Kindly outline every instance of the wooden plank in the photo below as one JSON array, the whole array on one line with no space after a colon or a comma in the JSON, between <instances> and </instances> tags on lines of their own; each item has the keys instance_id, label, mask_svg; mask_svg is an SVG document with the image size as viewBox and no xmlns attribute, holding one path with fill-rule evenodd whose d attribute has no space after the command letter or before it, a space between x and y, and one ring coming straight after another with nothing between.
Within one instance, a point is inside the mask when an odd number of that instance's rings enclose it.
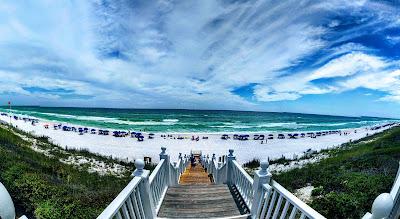
<instances>
[{"instance_id":1,"label":"wooden plank","mask_svg":"<svg viewBox=\"0 0 400 219\"><path fill-rule=\"evenodd\" d=\"M195 214L198 218L221 217L239 216L240 212L234 200L230 191L226 185L210 185L206 186L190 185L182 185L168 188L167 193L164 199L157 217L168 218L184 218L187 216L193 217ZM201 191L203 194L198 194L192 191ZM213 192L217 188L217 193Z\"/></svg>"}]
</instances>

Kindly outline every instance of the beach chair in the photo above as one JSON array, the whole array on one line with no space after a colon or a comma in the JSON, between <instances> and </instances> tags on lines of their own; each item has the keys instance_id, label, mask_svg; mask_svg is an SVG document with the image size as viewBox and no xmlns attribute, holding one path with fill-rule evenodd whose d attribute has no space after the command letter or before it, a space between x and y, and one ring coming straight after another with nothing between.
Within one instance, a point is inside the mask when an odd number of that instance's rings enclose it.
<instances>
[{"instance_id":1,"label":"beach chair","mask_svg":"<svg viewBox=\"0 0 400 219\"><path fill-rule=\"evenodd\" d=\"M254 134L253 140L259 140L259 135L257 133L255 136Z\"/></svg>"}]
</instances>

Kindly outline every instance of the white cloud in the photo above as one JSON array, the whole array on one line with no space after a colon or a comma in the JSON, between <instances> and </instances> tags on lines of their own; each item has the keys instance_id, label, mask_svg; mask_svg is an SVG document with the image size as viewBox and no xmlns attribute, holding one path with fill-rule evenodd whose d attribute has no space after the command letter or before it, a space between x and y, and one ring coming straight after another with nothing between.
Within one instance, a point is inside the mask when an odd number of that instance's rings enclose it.
<instances>
[{"instance_id":1,"label":"white cloud","mask_svg":"<svg viewBox=\"0 0 400 219\"><path fill-rule=\"evenodd\" d=\"M373 55L369 55L358 52L343 55L336 58L310 73L306 72L288 76L281 78L268 86L256 86L254 93L257 99L260 101L295 100L305 95L312 94L340 93L346 91L353 90L359 88L366 88L387 93L387 95L380 100L391 101L395 101L399 99L400 93L400 71L397 62L388 61ZM325 82L322 80L334 78L336 80ZM313 83L317 79L321 79L320 83Z\"/></svg>"},{"instance_id":2,"label":"white cloud","mask_svg":"<svg viewBox=\"0 0 400 219\"><path fill-rule=\"evenodd\" d=\"M386 38L388 41L389 42L392 44L396 44L400 43L400 36L386 36Z\"/></svg>"},{"instance_id":3,"label":"white cloud","mask_svg":"<svg viewBox=\"0 0 400 219\"><path fill-rule=\"evenodd\" d=\"M257 105L231 93L235 88L258 83L254 90L255 100L263 101L295 100L305 95L336 92L363 87L384 91L393 96L396 92L383 86L395 86L396 76L385 78L389 81L381 86L364 83L358 87L354 79L369 80L393 65L392 61L369 54L374 51L358 43L340 44L341 40L347 40L363 34L372 27L382 29L386 25L374 25L385 21L389 26L397 17L389 13L392 9L388 6L367 1L344 1L324 2L306 1L300 4L289 1L254 1L230 3L212 0L196 1L140 1L133 3L127 0L105 1L38 1L0 3L0 34L0 93L14 92L23 95L30 95L45 99L49 98L69 102L56 95L46 96L42 93L34 93L24 90L24 86L72 90L74 94L92 96L89 100L100 104L103 99L115 101L116 106L140 107L204 108L255 109ZM344 32L336 33L334 29L346 23L336 17L331 21L331 15L345 16L357 16L370 19ZM303 63L311 56L320 51L325 51L313 63L293 72L291 68ZM343 77L340 81L330 84L314 84L312 80Z\"/></svg>"},{"instance_id":4,"label":"white cloud","mask_svg":"<svg viewBox=\"0 0 400 219\"><path fill-rule=\"evenodd\" d=\"M358 52L352 53L344 55L338 58L332 60L328 63L313 73L309 76L309 80L313 80L321 78L326 78L341 77L350 76L355 74L359 72L364 72L373 71L384 67L386 63L376 56L372 56Z\"/></svg>"},{"instance_id":5,"label":"white cloud","mask_svg":"<svg viewBox=\"0 0 400 219\"><path fill-rule=\"evenodd\" d=\"M301 95L295 92L277 92L272 89L268 87L256 86L254 92L254 93L256 97L259 101L274 101L291 100L295 100L301 97Z\"/></svg>"}]
</instances>

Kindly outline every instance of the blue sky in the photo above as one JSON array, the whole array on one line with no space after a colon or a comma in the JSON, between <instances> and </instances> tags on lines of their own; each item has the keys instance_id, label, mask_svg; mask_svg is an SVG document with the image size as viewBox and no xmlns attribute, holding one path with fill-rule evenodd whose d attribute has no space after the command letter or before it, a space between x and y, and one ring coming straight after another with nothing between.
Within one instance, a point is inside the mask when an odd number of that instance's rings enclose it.
<instances>
[{"instance_id":1,"label":"blue sky","mask_svg":"<svg viewBox=\"0 0 400 219\"><path fill-rule=\"evenodd\" d=\"M400 117L400 1L338 0L334 1L210 0L197 1L193 0L178 1L166 0L143 1L127 0L101 0L73 1L34 0L28 1L1 1L0 9L0 101L5 103L9 100L18 105L105 107L213 109L279 111L360 116L364 115Z\"/></svg>"}]
</instances>

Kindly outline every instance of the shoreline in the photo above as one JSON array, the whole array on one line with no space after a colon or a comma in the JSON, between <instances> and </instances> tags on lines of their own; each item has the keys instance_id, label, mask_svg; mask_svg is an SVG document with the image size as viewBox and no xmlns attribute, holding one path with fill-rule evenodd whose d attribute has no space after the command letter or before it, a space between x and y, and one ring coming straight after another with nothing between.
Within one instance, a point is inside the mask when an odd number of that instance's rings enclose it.
<instances>
[{"instance_id":1,"label":"shoreline","mask_svg":"<svg viewBox=\"0 0 400 219\"><path fill-rule=\"evenodd\" d=\"M60 123L71 126L78 126L99 129L107 129L125 131L138 131L142 133L167 134L203 135L214 134L253 134L276 133L314 132L322 131L345 130L356 129L394 122L400 122L400 119L388 118L380 118L386 120L368 121L355 121L332 123L301 123L290 121L292 122L274 122L253 126L239 123L236 127L236 123L226 122L230 124L215 126L211 125L208 130L200 129L202 130L180 130L175 128L163 130L150 131L145 127L130 128L130 127L121 127L123 126L135 125L144 126L148 123L149 126L172 126L180 123L180 119L164 119L161 121L154 120L136 121L127 121L112 117L92 116L86 116L52 113L41 113L41 114L61 116L59 120L55 118L44 118L31 115L26 111L14 110L8 111L0 109L0 113L3 113L38 119L44 122L52 124L60 124ZM86 124L85 121L95 121L103 123L101 124ZM75 117L80 117L75 121L64 121L63 119L68 118L72 119ZM284 127L282 124L294 125L296 127ZM212 130L216 127L221 127L222 130ZM225 131L222 127L229 129L233 128L234 130ZM358 124L353 127L349 124ZM91 119L83 119L83 117L89 118ZM357 117L348 117L352 119ZM315 115L313 114L305 114L308 115ZM377 117L369 117L372 118L379 118Z\"/></svg>"},{"instance_id":2,"label":"shoreline","mask_svg":"<svg viewBox=\"0 0 400 219\"><path fill-rule=\"evenodd\" d=\"M214 152L217 157L222 156L227 154L229 149L234 149L237 160L241 163L245 163L254 159L271 159L278 158L282 156L289 157L296 155L302 155L305 151L309 149L318 151L322 149L331 148L350 141L354 141L359 139L388 129L399 124L395 123L392 125L375 130L371 130L371 126L349 129L341 129L341 133L349 133L344 135L334 134L329 134L313 138L307 137L292 139L286 138L287 134L295 133L324 132L324 130L316 131L312 131L282 132L278 131L254 132L244 132L243 134L249 134L249 140L242 141L230 139L226 140L221 139L221 134L241 134L236 132L232 133L227 132L221 133L154 133L154 139L148 139L148 132L142 132L144 135L144 141L138 141L134 138L129 137L114 137L112 134L107 136L87 133L80 136L78 132L54 130L52 124L61 124L52 122L38 119L38 123L34 126L29 122L12 118L12 125L17 128L26 132L39 136L48 136L52 142L64 148L68 148L85 149L91 152L124 160L130 161L138 158L151 157L153 162L158 162L161 147L167 147L167 153L171 156L171 160L176 160L179 154L190 154L191 151L202 151L203 154L211 156ZM268 139L265 144L258 140L253 140L253 136L258 134L274 135L274 139ZM10 120L8 116L1 115L0 119L8 124ZM276 139L277 133L283 133L286 139ZM192 136L200 137L198 141L191 140ZM74 125L69 123L60 123L66 125L72 125L78 127L85 127ZM50 124L48 130L43 126L46 124ZM95 127L88 127L90 131L93 128L97 130ZM24 115L12 114L19 117ZM164 135L170 137L161 137ZM177 139L179 137L184 139Z\"/></svg>"}]
</instances>

